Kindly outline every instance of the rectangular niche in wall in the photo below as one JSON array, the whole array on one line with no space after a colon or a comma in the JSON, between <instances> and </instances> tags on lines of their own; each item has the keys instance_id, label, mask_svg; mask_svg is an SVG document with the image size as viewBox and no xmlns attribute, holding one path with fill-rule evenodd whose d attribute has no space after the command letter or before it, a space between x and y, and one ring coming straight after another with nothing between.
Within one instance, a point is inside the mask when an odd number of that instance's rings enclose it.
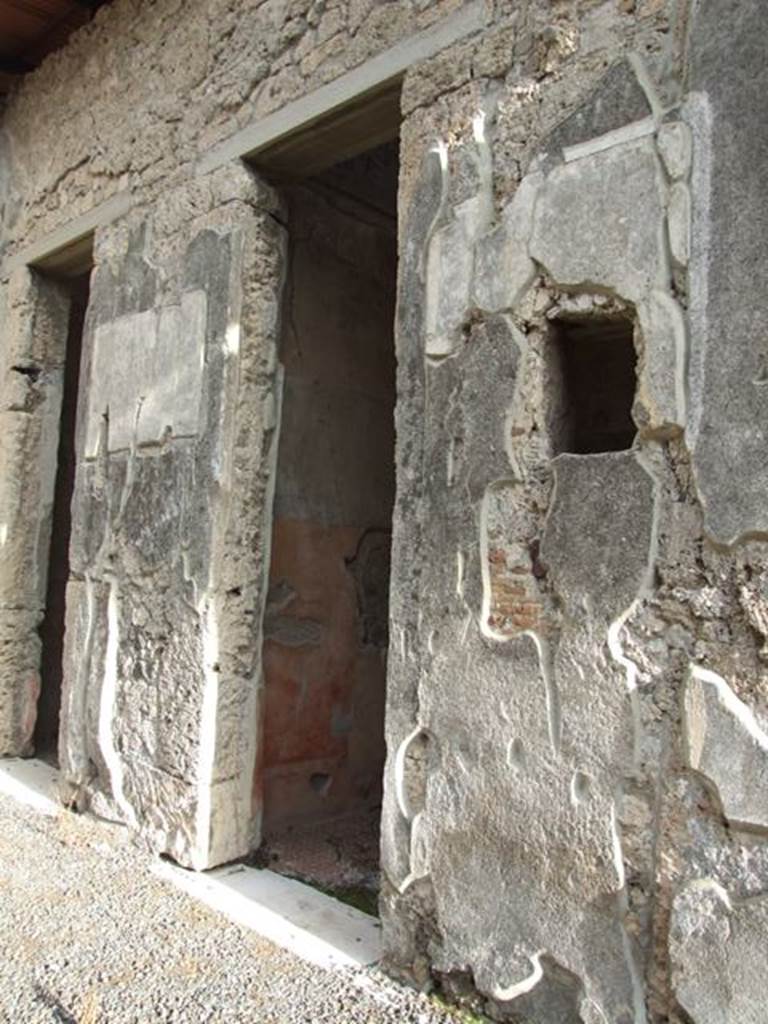
<instances>
[{"instance_id":1,"label":"rectangular niche in wall","mask_svg":"<svg viewBox=\"0 0 768 1024\"><path fill-rule=\"evenodd\" d=\"M636 354L633 341L633 320L623 316L588 316L571 319L558 319L552 323L551 348L553 423L554 446L556 453L567 452L582 454L624 450L632 446L636 429L631 413L636 390Z\"/></svg>"}]
</instances>

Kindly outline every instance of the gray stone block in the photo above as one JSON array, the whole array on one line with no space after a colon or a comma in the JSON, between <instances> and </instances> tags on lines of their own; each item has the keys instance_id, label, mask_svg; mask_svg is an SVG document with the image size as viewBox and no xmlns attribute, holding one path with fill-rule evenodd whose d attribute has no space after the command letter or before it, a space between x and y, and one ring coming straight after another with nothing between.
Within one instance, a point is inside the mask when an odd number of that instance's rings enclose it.
<instances>
[{"instance_id":1,"label":"gray stone block","mask_svg":"<svg viewBox=\"0 0 768 1024\"><path fill-rule=\"evenodd\" d=\"M552 171L541 188L535 210L530 252L558 285L571 290L605 290L631 302L639 302L654 288L666 288L668 277L662 231L665 205L662 176L652 139L639 139L571 162Z\"/></svg>"},{"instance_id":2,"label":"gray stone block","mask_svg":"<svg viewBox=\"0 0 768 1024\"><path fill-rule=\"evenodd\" d=\"M586 614L604 622L612 620L631 605L647 581L653 553L651 547L654 517L654 483L646 469L639 463L635 451L582 456L563 454L554 459L555 488L542 540L541 557L551 572L554 585L566 609L573 615Z\"/></svg>"},{"instance_id":3,"label":"gray stone block","mask_svg":"<svg viewBox=\"0 0 768 1024\"><path fill-rule=\"evenodd\" d=\"M735 826L768 828L768 734L760 727L751 709L739 699L720 675L693 665L688 674L684 698L686 753L688 766L703 774L716 789L725 816Z\"/></svg>"},{"instance_id":4,"label":"gray stone block","mask_svg":"<svg viewBox=\"0 0 768 1024\"><path fill-rule=\"evenodd\" d=\"M502 211L499 224L489 233L480 237L475 245L474 286L474 301L482 309L493 312L514 307L534 280L536 268L528 253L528 244L532 229L534 205L538 188L544 177L539 173L533 173L523 179L514 195Z\"/></svg>"},{"instance_id":5,"label":"gray stone block","mask_svg":"<svg viewBox=\"0 0 768 1024\"><path fill-rule=\"evenodd\" d=\"M588 99L555 128L545 141L543 149L551 155L550 160L561 158L563 149L583 143L650 116L652 112L645 94L632 67L625 59L614 64L600 80Z\"/></svg>"},{"instance_id":6,"label":"gray stone block","mask_svg":"<svg viewBox=\"0 0 768 1024\"><path fill-rule=\"evenodd\" d=\"M690 269L691 365L691 442L696 483L705 512L706 530L720 542L730 544L749 534L768 534L768 460L768 405L764 395L768 380L768 309L758 283L768 279L768 209L764 201L768 160L768 134L765 130L765 98L768 91L768 69L764 49L765 8L760 0L730 1L724 4L696 4L690 27L690 100L685 110L694 135L693 204L693 237Z\"/></svg>"},{"instance_id":7,"label":"gray stone block","mask_svg":"<svg viewBox=\"0 0 768 1024\"><path fill-rule=\"evenodd\" d=\"M94 458L98 452L102 416L107 415L109 452L113 452L147 444L157 444L169 437L192 437L199 429L199 410L205 354L206 314L206 293L200 289L183 293L180 304L126 315L116 320L100 324L94 332L90 371L85 448L85 458Z\"/></svg>"},{"instance_id":8,"label":"gray stone block","mask_svg":"<svg viewBox=\"0 0 768 1024\"><path fill-rule=\"evenodd\" d=\"M768 899L763 895L742 900L731 899L726 891L712 879L700 879L690 883L674 898L669 944L672 965L672 981L674 993L695 1024L762 1024L765 1019L765 978L768 967Z\"/></svg>"}]
</instances>

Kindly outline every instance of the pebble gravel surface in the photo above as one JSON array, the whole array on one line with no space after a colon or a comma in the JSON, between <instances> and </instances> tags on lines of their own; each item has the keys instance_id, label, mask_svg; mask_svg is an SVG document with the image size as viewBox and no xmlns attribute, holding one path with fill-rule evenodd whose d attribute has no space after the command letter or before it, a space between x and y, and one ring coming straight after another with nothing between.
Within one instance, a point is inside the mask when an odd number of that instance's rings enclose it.
<instances>
[{"instance_id":1,"label":"pebble gravel surface","mask_svg":"<svg viewBox=\"0 0 768 1024\"><path fill-rule=\"evenodd\" d=\"M0 1020L5 1024L149 1024L156 1022L295 1024L452 1024L463 1017L425 996L400 987L374 969L327 971L310 965L198 903L152 873L152 857L134 844L124 829L62 810L57 817L46 817L0 795Z\"/></svg>"}]
</instances>

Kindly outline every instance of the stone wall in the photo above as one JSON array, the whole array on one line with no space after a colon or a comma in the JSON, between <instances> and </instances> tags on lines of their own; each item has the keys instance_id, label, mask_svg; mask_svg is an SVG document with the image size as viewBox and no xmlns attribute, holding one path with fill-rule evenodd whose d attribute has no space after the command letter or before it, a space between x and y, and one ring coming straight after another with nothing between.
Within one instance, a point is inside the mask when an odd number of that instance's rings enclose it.
<instances>
[{"instance_id":1,"label":"stone wall","mask_svg":"<svg viewBox=\"0 0 768 1024\"><path fill-rule=\"evenodd\" d=\"M758 0L585 0L554 3L488 0L484 28L410 68L403 79L399 221L397 465L387 702L382 911L388 968L420 984L436 982L504 1020L721 1024L763 1020L768 883L765 788L768 713L765 488L765 152L762 14ZM4 752L28 752L35 714L41 614L66 307L56 283L24 267L9 273L13 254L118 190L131 192L134 210L96 233L92 295L85 329L61 754L73 797L134 825L177 859L201 868L244 853L258 834L260 807L251 802L280 385L276 359L285 253L285 214L271 189L237 163L203 175L197 162L217 141L465 5L450 2L205 4L116 0L10 97L0 123L2 406L0 517L0 735ZM594 338L633 347L632 443L574 442L574 410L590 376L566 368Z\"/></svg>"},{"instance_id":2,"label":"stone wall","mask_svg":"<svg viewBox=\"0 0 768 1024\"><path fill-rule=\"evenodd\" d=\"M40 687L41 646L38 630L42 622L47 584L47 571L56 470L56 453L62 396L69 309L67 290L58 284L22 267L4 287L0 405L3 427L0 433L0 531L2 562L0 577L0 629L2 633L0 685L0 751L1 755L31 753Z\"/></svg>"},{"instance_id":3,"label":"stone wall","mask_svg":"<svg viewBox=\"0 0 768 1024\"><path fill-rule=\"evenodd\" d=\"M54 270L26 266L30 252L51 253L84 213L92 235L91 299L84 332L59 753L68 799L134 825L158 848L199 869L244 855L259 841L261 804L251 793L261 723L261 626L269 559L281 380L276 359L282 294L285 213L274 192L239 160L203 169L202 160L221 141L384 51L383 74L389 73L388 49L446 24L463 6L455 2L341 3L155 4L115 0L23 81L4 106L0 136L0 279L4 405L9 423L0 454L6 467L0 488L4 535L0 555L2 654L0 752L25 755L31 753L40 684L40 625L44 616L68 302Z\"/></svg>"},{"instance_id":4,"label":"stone wall","mask_svg":"<svg viewBox=\"0 0 768 1024\"><path fill-rule=\"evenodd\" d=\"M3 247L9 250L44 234L120 190L129 189L136 200L146 200L194 176L199 157L238 128L264 117L462 7L460 0L250 0L234 3L229 0L113 0L21 83L4 111L0 140L0 169L9 166L12 181L7 193L0 173L0 204Z\"/></svg>"},{"instance_id":5,"label":"stone wall","mask_svg":"<svg viewBox=\"0 0 768 1024\"><path fill-rule=\"evenodd\" d=\"M276 362L283 233L269 213L273 197L244 171L232 168L209 183L208 208L189 220L182 194L130 216L98 236L84 345L77 447L80 454L73 507L61 738L62 769L74 799L143 830L157 847L196 867L247 853L256 827L249 786L255 755L260 624L268 553L268 495L275 450ZM244 473L250 482L245 494L236 484Z\"/></svg>"},{"instance_id":6,"label":"stone wall","mask_svg":"<svg viewBox=\"0 0 768 1024\"><path fill-rule=\"evenodd\" d=\"M481 991L480 1006L497 1017L538 1021L733 1021L760 1018L765 876L761 783L765 769L764 531L755 495L762 492L764 419L760 402L763 301L740 283L762 270L766 251L754 169L764 167L758 96L764 74L757 52L759 5L606 4L517 6L506 25L409 76L404 91L399 317L398 498L396 507L389 690L382 913L390 965L417 979L436 974L450 992ZM569 447L561 426L573 413L558 355L564 325L573 345L622 321L633 325L636 383L631 411L637 435L626 451L585 452ZM733 159L751 170L735 180Z\"/></svg>"}]
</instances>

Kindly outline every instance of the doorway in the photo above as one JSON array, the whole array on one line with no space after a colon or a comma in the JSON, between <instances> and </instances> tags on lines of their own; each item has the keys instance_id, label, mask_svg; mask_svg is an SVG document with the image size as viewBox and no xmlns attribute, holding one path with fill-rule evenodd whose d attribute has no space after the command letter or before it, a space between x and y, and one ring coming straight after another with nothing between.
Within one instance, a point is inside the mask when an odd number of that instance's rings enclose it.
<instances>
[{"instance_id":1,"label":"doorway","mask_svg":"<svg viewBox=\"0 0 768 1024\"><path fill-rule=\"evenodd\" d=\"M378 885L379 829L385 749L384 730L392 506L394 501L395 311L397 255L398 143L383 144L281 190L288 219L289 253L280 358L284 380L272 534L270 585L264 624L263 664L265 684L262 753L257 782L263 794L263 845L259 858L273 868L336 891L353 890L375 894Z\"/></svg>"},{"instance_id":2,"label":"doorway","mask_svg":"<svg viewBox=\"0 0 768 1024\"><path fill-rule=\"evenodd\" d=\"M63 386L49 552L45 612L39 631L42 644L41 663L41 689L38 701L34 740L36 756L53 763L58 761L58 742L62 684L66 589L69 576L69 549L71 530L71 507L74 489L76 465L75 437L79 380L85 316L89 299L90 274L90 270L57 281L57 286L64 292L69 304L69 315L63 373Z\"/></svg>"}]
</instances>

